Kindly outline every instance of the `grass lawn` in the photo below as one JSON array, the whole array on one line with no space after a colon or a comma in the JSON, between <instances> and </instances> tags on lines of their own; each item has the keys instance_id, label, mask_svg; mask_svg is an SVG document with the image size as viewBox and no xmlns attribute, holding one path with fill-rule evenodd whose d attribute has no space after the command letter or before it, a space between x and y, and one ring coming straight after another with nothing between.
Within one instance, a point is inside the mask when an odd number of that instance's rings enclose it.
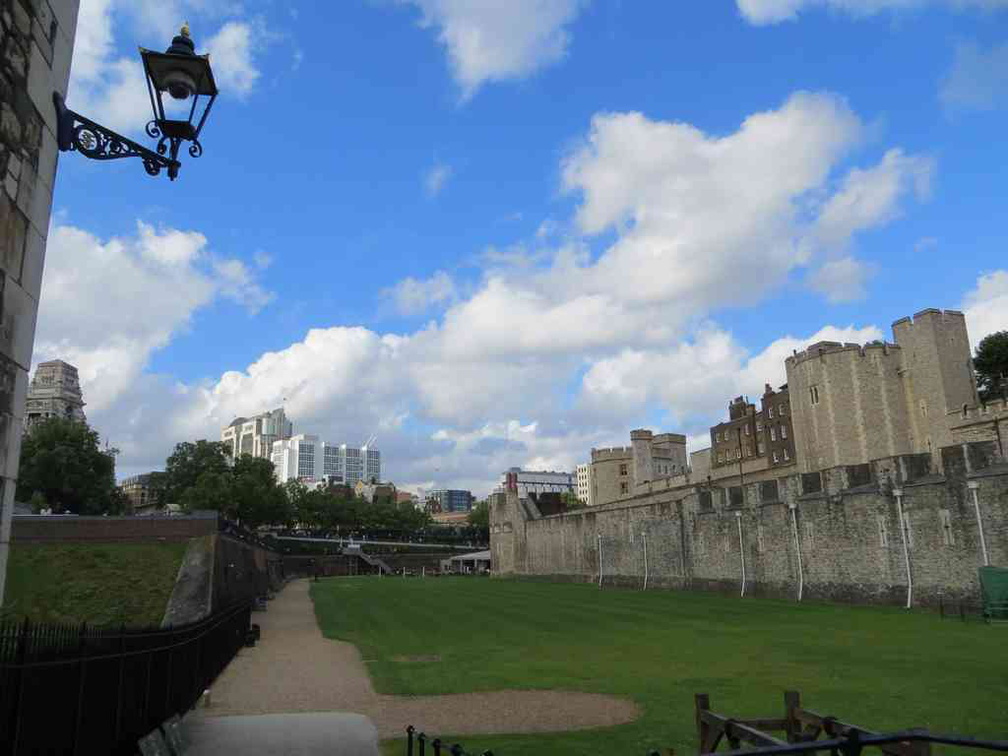
<instances>
[{"instance_id":1,"label":"grass lawn","mask_svg":"<svg viewBox=\"0 0 1008 756\"><path fill-rule=\"evenodd\" d=\"M625 695L643 704L644 716L635 723L609 729L550 735L458 737L470 753L492 748L497 756L531 753L644 755L649 748L673 747L679 752L696 752L693 693L709 692L714 710L734 717L783 716L783 690L799 689L806 707L880 731L915 726L976 736L1008 737L1008 627L938 619L937 615L895 609L804 604L683 592L599 591L595 586L470 578L409 579L364 577L330 579L311 585L317 616L325 636L353 642L360 648L379 692L393 694L437 694L504 689L566 689ZM438 655L440 662L396 663L390 657ZM399 746L386 745L386 754L401 754Z\"/></svg>"},{"instance_id":2,"label":"grass lawn","mask_svg":"<svg viewBox=\"0 0 1008 756\"><path fill-rule=\"evenodd\" d=\"M3 619L18 619L27 616L34 620L78 623L84 621L93 625L138 625L161 623L187 543L177 543L55 544L13 544L9 556L5 597L2 613Z\"/></svg>"}]
</instances>

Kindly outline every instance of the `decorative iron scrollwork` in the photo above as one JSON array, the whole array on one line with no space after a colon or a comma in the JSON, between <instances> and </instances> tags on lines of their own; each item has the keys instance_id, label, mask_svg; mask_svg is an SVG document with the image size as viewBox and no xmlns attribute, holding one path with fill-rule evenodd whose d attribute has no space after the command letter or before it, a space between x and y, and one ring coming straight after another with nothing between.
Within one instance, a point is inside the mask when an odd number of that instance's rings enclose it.
<instances>
[{"instance_id":1,"label":"decorative iron scrollwork","mask_svg":"<svg viewBox=\"0 0 1008 756\"><path fill-rule=\"evenodd\" d=\"M157 176L162 169L167 169L169 177L174 179L177 175L180 164L176 157L177 145L169 158L165 156L160 144L157 153L67 108L60 93L54 93L53 98L57 113L57 136L59 149L63 151L76 150L90 159L107 160L135 157L142 159L145 170L150 176ZM161 136L156 123L153 121L147 124L146 131L152 137Z\"/></svg>"}]
</instances>

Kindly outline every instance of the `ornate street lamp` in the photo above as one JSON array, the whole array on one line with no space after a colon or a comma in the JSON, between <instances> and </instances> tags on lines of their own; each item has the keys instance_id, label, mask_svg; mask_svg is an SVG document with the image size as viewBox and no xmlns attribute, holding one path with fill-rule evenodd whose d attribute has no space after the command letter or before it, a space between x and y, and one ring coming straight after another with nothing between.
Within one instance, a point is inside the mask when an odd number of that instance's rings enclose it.
<instances>
[{"instance_id":1,"label":"ornate street lamp","mask_svg":"<svg viewBox=\"0 0 1008 756\"><path fill-rule=\"evenodd\" d=\"M181 142L190 142L188 150L190 156L197 159L203 151L199 136L218 93L211 69L208 55L196 55L188 25L184 25L166 52L162 53L140 48L153 115L145 130L149 137L158 140L155 152L67 108L62 96L56 91L53 96L57 114L57 140L60 151L78 151L89 159L106 160L133 157L141 158L148 174L156 177L164 167L172 181L177 177L180 164L177 158ZM166 92L169 96L168 110L163 96ZM184 110L189 99L187 118ZM202 97L202 110L197 117ZM181 117L171 117L177 112Z\"/></svg>"}]
</instances>

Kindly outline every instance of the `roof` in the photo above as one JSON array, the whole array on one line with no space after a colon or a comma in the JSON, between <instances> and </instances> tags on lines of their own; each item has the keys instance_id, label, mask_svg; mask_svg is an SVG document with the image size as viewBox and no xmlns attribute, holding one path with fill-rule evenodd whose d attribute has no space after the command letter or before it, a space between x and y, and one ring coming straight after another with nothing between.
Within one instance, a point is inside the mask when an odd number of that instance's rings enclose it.
<instances>
[{"instance_id":1,"label":"roof","mask_svg":"<svg viewBox=\"0 0 1008 756\"><path fill-rule=\"evenodd\" d=\"M490 550L483 550L485 551L474 552L466 554L453 556L450 561L489 561L491 558L491 554Z\"/></svg>"}]
</instances>

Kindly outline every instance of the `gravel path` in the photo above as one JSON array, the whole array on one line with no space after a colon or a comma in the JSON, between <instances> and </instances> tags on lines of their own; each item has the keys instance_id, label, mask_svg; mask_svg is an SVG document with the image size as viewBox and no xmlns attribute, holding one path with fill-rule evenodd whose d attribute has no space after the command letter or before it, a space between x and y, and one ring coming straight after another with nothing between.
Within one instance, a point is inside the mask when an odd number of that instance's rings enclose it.
<instances>
[{"instance_id":1,"label":"gravel path","mask_svg":"<svg viewBox=\"0 0 1008 756\"><path fill-rule=\"evenodd\" d=\"M252 615L261 628L261 639L255 648L243 649L212 686L209 707L202 711L205 716L299 712L345 711L365 714L374 721L380 738L402 736L407 723L432 734L514 733L560 731L617 725L635 720L641 712L633 701L618 697L567 691L502 691L434 696L405 697L376 694L359 652L353 644L324 639L316 621L306 579L292 582L270 603L268 611Z\"/></svg>"}]
</instances>

